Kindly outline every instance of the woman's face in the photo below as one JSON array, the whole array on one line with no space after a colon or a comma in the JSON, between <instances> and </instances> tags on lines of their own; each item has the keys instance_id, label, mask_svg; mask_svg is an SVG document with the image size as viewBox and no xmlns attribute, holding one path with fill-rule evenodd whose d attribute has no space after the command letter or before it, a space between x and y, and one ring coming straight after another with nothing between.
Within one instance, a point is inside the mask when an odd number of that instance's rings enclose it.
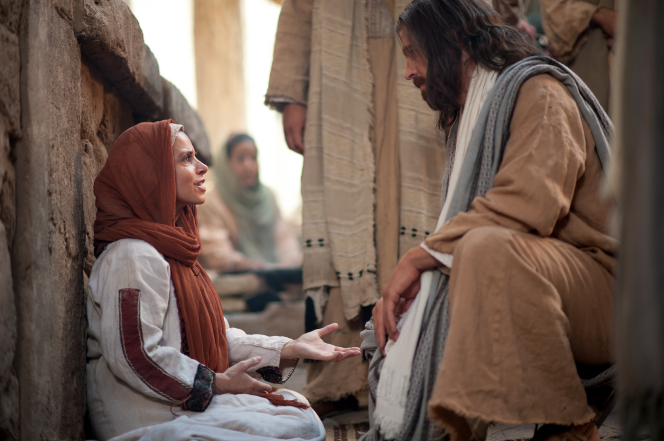
<instances>
[{"instance_id":1,"label":"woman's face","mask_svg":"<svg viewBox=\"0 0 664 441\"><path fill-rule=\"evenodd\" d=\"M179 132L174 143L173 148L176 183L176 212L179 213L186 205L197 205L205 203L205 195L206 189L203 185L205 181L203 175L207 172L208 167L196 158L194 148L190 140L183 132Z\"/></svg>"},{"instance_id":2,"label":"woman's face","mask_svg":"<svg viewBox=\"0 0 664 441\"><path fill-rule=\"evenodd\" d=\"M258 180L258 172L257 149L254 143L249 140L244 140L235 145L231 152L230 160L230 164L237 178L244 187L251 187L255 186Z\"/></svg>"}]
</instances>

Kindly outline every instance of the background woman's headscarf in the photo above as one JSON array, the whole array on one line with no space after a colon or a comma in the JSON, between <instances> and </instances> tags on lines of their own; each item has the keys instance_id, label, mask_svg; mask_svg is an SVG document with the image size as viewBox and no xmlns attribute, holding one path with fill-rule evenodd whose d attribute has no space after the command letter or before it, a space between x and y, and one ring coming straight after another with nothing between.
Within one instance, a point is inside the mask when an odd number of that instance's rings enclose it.
<instances>
[{"instance_id":1,"label":"background woman's headscarf","mask_svg":"<svg viewBox=\"0 0 664 441\"><path fill-rule=\"evenodd\" d=\"M166 259L170 265L178 306L183 319L190 356L216 372L224 372L229 366L225 327L222 307L215 288L197 260L201 250L195 206L187 206L176 220L176 185L172 141L183 126L177 126L172 134L171 119L154 123L142 123L127 130L115 142L104 167L94 183L94 191L96 198L97 216L94 227L95 237L95 254L99 255L107 244L125 238L141 239L153 245Z\"/></svg>"},{"instance_id":2,"label":"background woman's headscarf","mask_svg":"<svg viewBox=\"0 0 664 441\"><path fill-rule=\"evenodd\" d=\"M235 146L243 141L249 141L255 144L254 140L246 134L239 134L230 138L216 159L214 170L216 187L223 200L237 217L239 250L246 256L252 259L260 259L270 263L277 263L275 228L277 213L276 201L271 191L261 183L259 178L254 186L246 187L240 182L230 164L230 154Z\"/></svg>"}]
</instances>

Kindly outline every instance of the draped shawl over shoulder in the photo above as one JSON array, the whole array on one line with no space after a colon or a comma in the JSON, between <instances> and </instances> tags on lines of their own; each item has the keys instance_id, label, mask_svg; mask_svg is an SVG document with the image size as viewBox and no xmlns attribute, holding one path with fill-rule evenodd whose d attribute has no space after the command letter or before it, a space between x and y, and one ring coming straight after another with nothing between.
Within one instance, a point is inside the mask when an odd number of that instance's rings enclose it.
<instances>
[{"instance_id":1,"label":"draped shawl over shoulder","mask_svg":"<svg viewBox=\"0 0 664 441\"><path fill-rule=\"evenodd\" d=\"M225 371L229 365L226 335L221 302L211 281L197 260L201 250L195 206L187 206L176 219L176 192L175 169L172 145L171 119L152 123L141 123L125 131L114 144L105 165L94 184L97 212L94 228L95 238L95 255L99 255L108 243L127 238L136 238L149 243L164 255L170 266L172 279L181 316L184 322L190 357L218 373Z\"/></svg>"}]
</instances>

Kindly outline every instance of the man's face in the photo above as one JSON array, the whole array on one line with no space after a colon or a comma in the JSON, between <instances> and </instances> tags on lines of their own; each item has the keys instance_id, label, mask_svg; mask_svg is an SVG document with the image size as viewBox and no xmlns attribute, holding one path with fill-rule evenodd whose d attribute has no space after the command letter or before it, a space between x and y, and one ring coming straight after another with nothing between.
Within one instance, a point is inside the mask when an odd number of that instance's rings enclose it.
<instances>
[{"instance_id":1,"label":"man's face","mask_svg":"<svg viewBox=\"0 0 664 441\"><path fill-rule=\"evenodd\" d=\"M413 81L414 86L419 88L423 98L426 102L426 87L425 82L428 64L426 58L421 55L412 45L409 39L408 33L404 29L400 29L400 35L402 46L402 51L407 61L405 73L405 79Z\"/></svg>"}]
</instances>

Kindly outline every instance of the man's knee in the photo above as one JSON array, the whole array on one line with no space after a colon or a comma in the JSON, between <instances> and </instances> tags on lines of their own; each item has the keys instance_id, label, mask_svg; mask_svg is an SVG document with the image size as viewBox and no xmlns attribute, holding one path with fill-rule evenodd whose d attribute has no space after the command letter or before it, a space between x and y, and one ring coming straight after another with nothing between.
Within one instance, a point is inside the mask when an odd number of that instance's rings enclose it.
<instances>
[{"instance_id":1,"label":"man's knee","mask_svg":"<svg viewBox=\"0 0 664 441\"><path fill-rule=\"evenodd\" d=\"M473 229L464 235L457 245L454 252L453 257L455 263L460 263L465 260L491 266L492 262L502 262L513 254L515 238L519 233L513 230L507 228L490 226L491 227L481 227Z\"/></svg>"}]
</instances>

